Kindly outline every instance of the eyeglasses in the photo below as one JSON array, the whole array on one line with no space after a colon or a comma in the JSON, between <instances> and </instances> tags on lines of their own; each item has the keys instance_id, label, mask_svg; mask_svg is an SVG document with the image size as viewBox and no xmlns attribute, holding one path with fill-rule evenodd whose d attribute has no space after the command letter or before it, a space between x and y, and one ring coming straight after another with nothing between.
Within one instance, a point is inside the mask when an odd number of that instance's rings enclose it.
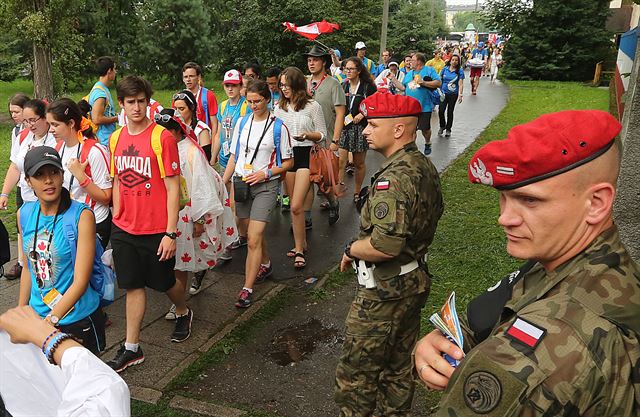
<instances>
[{"instance_id":1,"label":"eyeglasses","mask_svg":"<svg viewBox=\"0 0 640 417\"><path fill-rule=\"evenodd\" d=\"M175 113L174 111L174 115L168 114L162 114L158 113L154 115L154 120L157 124L158 123L160 122L167 123L174 118L172 117L176 114Z\"/></svg>"},{"instance_id":2,"label":"eyeglasses","mask_svg":"<svg viewBox=\"0 0 640 417\"><path fill-rule=\"evenodd\" d=\"M190 102L193 106L195 104L191 98L190 96L185 93L177 93L173 95L173 100L186 100Z\"/></svg>"},{"instance_id":3,"label":"eyeglasses","mask_svg":"<svg viewBox=\"0 0 640 417\"><path fill-rule=\"evenodd\" d=\"M36 117L38 118L30 119L26 119L25 118L24 123L28 125L32 125L34 124L42 118L40 117Z\"/></svg>"},{"instance_id":4,"label":"eyeglasses","mask_svg":"<svg viewBox=\"0 0 640 417\"><path fill-rule=\"evenodd\" d=\"M284 90L285 89L290 89L291 87L290 85L282 83L281 83L279 84L278 84L280 89Z\"/></svg>"},{"instance_id":5,"label":"eyeglasses","mask_svg":"<svg viewBox=\"0 0 640 417\"><path fill-rule=\"evenodd\" d=\"M345 66L344 71L348 72L352 71L356 71L358 69L355 67L346 67Z\"/></svg>"},{"instance_id":6,"label":"eyeglasses","mask_svg":"<svg viewBox=\"0 0 640 417\"><path fill-rule=\"evenodd\" d=\"M265 99L263 98L259 100L246 100L247 103L252 106L261 104L261 103L265 101Z\"/></svg>"}]
</instances>

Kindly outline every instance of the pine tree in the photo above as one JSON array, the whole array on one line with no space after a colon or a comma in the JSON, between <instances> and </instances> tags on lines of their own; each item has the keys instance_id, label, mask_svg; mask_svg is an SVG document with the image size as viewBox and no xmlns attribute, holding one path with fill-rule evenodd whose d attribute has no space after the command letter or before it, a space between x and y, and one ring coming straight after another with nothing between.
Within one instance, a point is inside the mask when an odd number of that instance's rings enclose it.
<instances>
[{"instance_id":1,"label":"pine tree","mask_svg":"<svg viewBox=\"0 0 640 417\"><path fill-rule=\"evenodd\" d=\"M606 21L609 14L609 0L536 0L531 11L519 23L514 29L513 35L508 42L503 55L505 61L504 76L515 79L574 80L583 81L592 77L596 63L604 59L612 46L611 35L605 28Z\"/></svg>"}]
</instances>

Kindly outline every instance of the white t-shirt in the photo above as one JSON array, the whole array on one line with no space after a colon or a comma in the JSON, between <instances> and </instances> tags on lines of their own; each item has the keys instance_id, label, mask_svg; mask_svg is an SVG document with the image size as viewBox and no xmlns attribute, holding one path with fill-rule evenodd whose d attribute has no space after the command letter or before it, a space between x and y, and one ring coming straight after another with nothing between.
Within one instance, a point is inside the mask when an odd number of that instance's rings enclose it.
<instances>
[{"instance_id":1,"label":"white t-shirt","mask_svg":"<svg viewBox=\"0 0 640 417\"><path fill-rule=\"evenodd\" d=\"M22 126L15 126L11 131L11 145L10 160L12 161L16 158L19 151L20 146L19 141L20 134L23 128Z\"/></svg>"},{"instance_id":2,"label":"white t-shirt","mask_svg":"<svg viewBox=\"0 0 640 417\"><path fill-rule=\"evenodd\" d=\"M209 132L210 139L211 137L211 130L209 126L205 123L199 120L198 119L198 124L197 122L195 129L194 127L194 132L197 138L198 138L198 142L202 147L202 144L200 140L200 133L205 130Z\"/></svg>"},{"instance_id":3,"label":"white t-shirt","mask_svg":"<svg viewBox=\"0 0 640 417\"><path fill-rule=\"evenodd\" d=\"M239 132L241 122L238 122L235 127L230 149L231 154L235 155L236 165L235 166L235 174L241 176L245 175L244 167L245 163L249 163L253 157L260 138L266 126L268 126L252 165L254 172L273 168L277 164L274 136L275 117L271 116L263 121L253 121L253 115L248 119L243 128L242 132ZM287 127L283 124L281 129L280 144L280 152L281 160L291 159L293 155L291 140ZM278 178L280 175L274 175L272 179ZM240 144L238 148L238 140L240 140Z\"/></svg>"},{"instance_id":4,"label":"white t-shirt","mask_svg":"<svg viewBox=\"0 0 640 417\"><path fill-rule=\"evenodd\" d=\"M84 188L80 187L79 182L71 173L67 167L69 160L73 158L80 159L80 155L82 151L81 145L79 144L69 148L64 144L59 151L64 169L64 175L63 186L70 191L72 199L85 204L91 208L94 212L96 223L100 223L108 217L109 213L109 207L93 200ZM87 158L91 172L90 176L95 185L102 189L107 189L112 188L112 183L109 171L109 160L107 148L97 142L90 150Z\"/></svg>"},{"instance_id":5,"label":"white t-shirt","mask_svg":"<svg viewBox=\"0 0 640 417\"><path fill-rule=\"evenodd\" d=\"M306 107L296 112L290 104L288 106L288 111L285 111L278 106L274 109L275 116L281 119L290 131L292 137L291 141L293 147L302 146L313 146L314 142L310 140L299 141L292 138L305 132L319 131L326 139L327 131L326 124L320 104L314 100L310 100Z\"/></svg>"},{"instance_id":6,"label":"white t-shirt","mask_svg":"<svg viewBox=\"0 0 640 417\"><path fill-rule=\"evenodd\" d=\"M156 114L163 110L163 108L155 99L150 99L149 105L147 106L146 113L146 117L153 121ZM128 122L124 109L122 109L118 116L118 126L126 126Z\"/></svg>"},{"instance_id":7,"label":"white t-shirt","mask_svg":"<svg viewBox=\"0 0 640 417\"><path fill-rule=\"evenodd\" d=\"M12 151L11 162L13 162L21 173L18 185L21 187L21 194L22 198L25 202L32 201L38 200L33 191L26 181L24 171L24 159L27 153L31 148L41 146L48 146L55 149L57 141L52 134L48 132L43 138L36 140L33 132L29 132L29 133L22 143L18 145L17 151L14 156Z\"/></svg>"}]
</instances>

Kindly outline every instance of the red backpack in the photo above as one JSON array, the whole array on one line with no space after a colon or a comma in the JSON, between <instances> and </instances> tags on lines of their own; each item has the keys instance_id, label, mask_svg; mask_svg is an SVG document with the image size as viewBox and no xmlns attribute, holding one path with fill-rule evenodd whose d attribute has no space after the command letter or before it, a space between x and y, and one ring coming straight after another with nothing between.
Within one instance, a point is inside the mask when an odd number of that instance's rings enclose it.
<instances>
[{"instance_id":1,"label":"red backpack","mask_svg":"<svg viewBox=\"0 0 640 417\"><path fill-rule=\"evenodd\" d=\"M91 149L99 143L96 139L92 138L86 138L80 142L81 147L80 158L80 162L83 163L87 160ZM109 166L109 162L103 150L98 147L107 167ZM60 140L56 145L56 151L60 152L60 149L64 146L65 142ZM91 178L91 168L89 163L85 169L85 174Z\"/></svg>"}]
</instances>

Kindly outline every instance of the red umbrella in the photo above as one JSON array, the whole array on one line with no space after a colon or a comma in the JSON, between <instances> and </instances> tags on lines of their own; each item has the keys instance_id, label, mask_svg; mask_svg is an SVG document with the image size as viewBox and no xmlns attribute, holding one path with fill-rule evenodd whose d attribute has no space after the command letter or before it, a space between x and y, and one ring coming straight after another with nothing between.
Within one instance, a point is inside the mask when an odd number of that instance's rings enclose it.
<instances>
[{"instance_id":1,"label":"red umbrella","mask_svg":"<svg viewBox=\"0 0 640 417\"><path fill-rule=\"evenodd\" d=\"M331 23L324 20L320 22L315 22L302 26L296 26L295 24L288 22L283 22L283 26L285 26L285 31L289 31L294 32L302 36L311 40L315 40L320 34L329 33L333 32L335 30L339 30L340 28L339 24Z\"/></svg>"}]
</instances>

